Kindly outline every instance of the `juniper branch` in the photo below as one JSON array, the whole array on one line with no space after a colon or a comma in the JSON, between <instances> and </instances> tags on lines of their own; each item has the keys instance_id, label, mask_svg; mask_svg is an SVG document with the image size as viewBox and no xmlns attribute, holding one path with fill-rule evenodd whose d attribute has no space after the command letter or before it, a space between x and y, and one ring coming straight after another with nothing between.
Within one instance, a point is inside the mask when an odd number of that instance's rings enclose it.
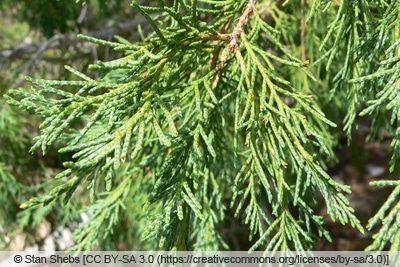
<instances>
[{"instance_id":1,"label":"juniper branch","mask_svg":"<svg viewBox=\"0 0 400 267\"><path fill-rule=\"evenodd\" d=\"M100 79L92 79L76 70L66 68L78 77L77 81L52 81L28 78L34 86L30 91L14 90L7 98L10 103L45 117L33 149L41 148L44 153L55 143L62 145L60 152L73 152L73 158L64 164L66 170L55 176L67 180L44 196L27 201L23 207L31 207L52 202L66 193L66 202L80 185L86 184L95 220L79 228L77 236L81 243L77 248L89 248L98 242L91 235L95 229L100 228L109 233L117 223L117 218L125 204L140 207L144 204L143 210L136 208L134 212L142 214L140 230L143 242L148 242L152 248L171 249L217 249L225 245L218 228L224 217L228 200L235 212L250 229L250 238L257 238L250 249L256 249L271 241L263 249L282 250L309 250L319 237L329 238L320 217L316 215L306 198L320 193L325 201L329 217L344 224L349 223L363 232L362 227L344 195L350 191L348 186L339 184L329 176L324 168L324 157L332 157L333 137L328 130L337 125L325 117L317 99L292 82L285 71L300 73L306 77L312 77L305 68L308 63L297 58L280 39L278 31L261 18L256 9L256 1L197 1L190 5L184 1L175 1L170 8L161 0L158 6L144 7L133 1L133 6L141 11L155 31L142 41L133 44L107 41L80 36L87 41L125 52L121 58L108 62L99 62L89 67L101 74ZM202 15L210 15L208 23L201 21ZM82 123L83 127L76 126L75 121ZM139 197L126 197L135 194Z\"/></svg>"}]
</instances>

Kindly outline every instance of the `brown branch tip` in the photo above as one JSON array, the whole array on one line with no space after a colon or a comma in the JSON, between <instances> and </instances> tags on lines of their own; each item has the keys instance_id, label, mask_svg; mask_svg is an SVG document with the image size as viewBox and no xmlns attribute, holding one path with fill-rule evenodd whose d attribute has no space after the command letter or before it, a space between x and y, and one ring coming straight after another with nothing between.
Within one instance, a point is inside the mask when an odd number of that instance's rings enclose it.
<instances>
[{"instance_id":1,"label":"brown branch tip","mask_svg":"<svg viewBox=\"0 0 400 267\"><path fill-rule=\"evenodd\" d=\"M233 52L235 53L239 52L238 43L239 38L243 31L244 26L247 24L249 15L253 12L257 0L249 0L245 10L238 20L238 22L233 31L228 36L229 43L224 49L221 54L219 62L216 67L217 72L214 78L213 87L215 88L218 83L222 70L228 58L229 54Z\"/></svg>"}]
</instances>

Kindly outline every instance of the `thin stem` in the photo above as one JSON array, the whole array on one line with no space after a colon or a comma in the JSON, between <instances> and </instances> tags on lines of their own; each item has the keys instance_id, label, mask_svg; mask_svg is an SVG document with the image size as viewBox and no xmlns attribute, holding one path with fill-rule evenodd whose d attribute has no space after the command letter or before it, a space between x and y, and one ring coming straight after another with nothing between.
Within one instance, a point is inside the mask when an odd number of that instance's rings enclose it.
<instances>
[{"instance_id":1,"label":"thin stem","mask_svg":"<svg viewBox=\"0 0 400 267\"><path fill-rule=\"evenodd\" d=\"M249 1L244 12L240 17L237 24L232 32L228 35L229 43L224 49L221 54L219 62L216 67L217 72L215 76L211 87L215 88L218 83L224 66L230 54L239 52L238 40L243 31L243 27L247 24L248 18L251 13L255 8L256 0L249 0Z\"/></svg>"},{"instance_id":2,"label":"thin stem","mask_svg":"<svg viewBox=\"0 0 400 267\"><path fill-rule=\"evenodd\" d=\"M305 41L305 33L306 23L304 11L305 7L305 1L307 0L301 0L301 54L302 60L303 62L307 60L306 58Z\"/></svg>"}]
</instances>

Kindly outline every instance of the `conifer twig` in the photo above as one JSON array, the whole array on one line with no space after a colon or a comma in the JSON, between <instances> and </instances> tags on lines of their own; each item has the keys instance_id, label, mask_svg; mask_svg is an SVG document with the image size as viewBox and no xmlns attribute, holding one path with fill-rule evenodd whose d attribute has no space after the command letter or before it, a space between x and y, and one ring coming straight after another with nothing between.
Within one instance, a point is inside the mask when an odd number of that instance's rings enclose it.
<instances>
[{"instance_id":1,"label":"conifer twig","mask_svg":"<svg viewBox=\"0 0 400 267\"><path fill-rule=\"evenodd\" d=\"M255 8L256 0L249 0L249 1L244 12L240 17L237 24L232 32L228 36L229 43L222 52L219 62L216 67L217 72L215 76L212 85L214 89L219 81L222 70L227 60L230 53L240 53L238 46L238 41L240 36L243 31L243 27L247 24L248 18L251 13Z\"/></svg>"},{"instance_id":2,"label":"conifer twig","mask_svg":"<svg viewBox=\"0 0 400 267\"><path fill-rule=\"evenodd\" d=\"M302 60L304 63L307 59L306 58L305 41L305 33L306 23L304 11L305 11L305 0L301 0L301 54Z\"/></svg>"}]
</instances>

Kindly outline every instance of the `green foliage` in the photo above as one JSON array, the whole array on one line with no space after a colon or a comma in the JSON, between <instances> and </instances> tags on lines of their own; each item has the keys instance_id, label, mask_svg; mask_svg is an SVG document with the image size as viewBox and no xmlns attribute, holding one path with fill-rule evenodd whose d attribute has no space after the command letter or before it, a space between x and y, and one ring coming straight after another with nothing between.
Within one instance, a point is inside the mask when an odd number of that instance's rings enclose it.
<instances>
[{"instance_id":1,"label":"green foliage","mask_svg":"<svg viewBox=\"0 0 400 267\"><path fill-rule=\"evenodd\" d=\"M24 199L22 194L26 187L14 176L12 169L13 164L16 163L20 165L24 165L23 159L26 157L22 154L16 154L19 152L23 153L23 148L27 148L27 138L26 133L19 132L21 128L19 128L17 123L26 122L23 118L20 117L21 115L12 111L8 106L0 102L0 166L0 222L2 226L0 232L2 232L0 240L2 244L6 244L6 240L4 240L5 234L8 230L16 226L15 219L15 215L18 210L18 203L25 200Z\"/></svg>"},{"instance_id":2,"label":"green foliage","mask_svg":"<svg viewBox=\"0 0 400 267\"><path fill-rule=\"evenodd\" d=\"M398 1L390 2L343 1L337 17L328 35L335 29L337 33L335 44L332 46L331 59L339 47L338 42L347 38L346 60L344 66L335 77L338 87L342 84L350 87L349 94L350 101L348 114L345 119L346 127L350 136L350 127L354 124L357 114L361 109L360 116L375 113L373 117L370 137L374 137L383 129L388 129L393 136L391 146L393 153L390 163L390 171L393 172L398 165L400 144L399 140L400 128L399 120L400 116L399 108L400 102L400 34L400 5ZM374 237L374 242L366 249L371 250L383 250L387 244L391 243L391 250L398 251L400 238L399 223L399 203L395 202L399 195L399 187L397 181L380 181L371 183L372 186L396 186L392 193L375 216L371 218L367 227L370 231L381 219L383 227ZM380 12L371 12L376 9Z\"/></svg>"},{"instance_id":3,"label":"green foliage","mask_svg":"<svg viewBox=\"0 0 400 267\"><path fill-rule=\"evenodd\" d=\"M27 155L27 151L31 145L30 139L36 131L32 128L31 121L37 122L32 117L30 122L25 114L15 110L3 102L0 102L0 202L0 247L3 251L9 249L10 243L17 235L26 235L28 239L34 238L36 230L35 228L46 219L51 220L50 216L57 221L57 226L61 226L77 221L78 211L81 207L81 203L74 201L63 209L59 209L59 201L54 201L50 205L42 207L38 206L25 210L21 211L19 207L22 203L26 201L26 197L39 194L44 190L60 184L61 181L50 179L54 174L51 168L56 166L50 166L34 155ZM30 244L27 240L26 245Z\"/></svg>"},{"instance_id":4,"label":"green foliage","mask_svg":"<svg viewBox=\"0 0 400 267\"><path fill-rule=\"evenodd\" d=\"M324 218L315 213L314 207L319 195L325 203L330 218L364 231L345 195L351 192L350 187L337 182L328 175L327 166L334 158L336 123L328 119L323 110L331 103L343 102L336 109L346 115L344 128L350 136L358 114L365 115L379 110L375 125L386 113L382 110L384 106L393 113L388 125L394 131L392 169L400 157L399 98L399 16L400 4L396 1L341 1L339 7L331 2L314 0L307 8L307 22L311 26L330 18L331 23L305 36L306 48L299 39L293 38L293 20L303 16L293 7L299 7L297 1L286 1L283 6L275 2L251 0L247 1L175 0L172 4L160 0L155 4L146 6L133 1L131 6L146 18L153 32L138 42L131 43L120 38L115 43L81 35L84 40L122 52L122 56L114 60L90 65L90 69L100 75L95 79L67 65L67 70L77 77L75 81L26 78L33 86L28 90L23 89L11 90L7 102L43 118L32 152L40 149L45 155L56 144L59 153L71 153L73 158L62 163L66 169L59 173L51 190L20 205L29 210L46 205L54 206L59 202L79 213L72 203L78 196L87 197L91 203L83 211L90 217L75 230L76 250L95 248L115 249L119 246L106 241L124 242L129 249L217 250L228 247L220 231L227 212L231 210L248 226L252 250L311 250L320 238L330 239L329 232L324 229ZM399 193L399 184L391 196L366 228L371 229L380 219L385 222L384 233L378 233L370 249L382 249L390 242L394 250L399 249L398 203L391 207ZM121 237L122 225L129 225L129 239ZM299 49L306 49L306 58L300 59Z\"/></svg>"},{"instance_id":5,"label":"green foliage","mask_svg":"<svg viewBox=\"0 0 400 267\"><path fill-rule=\"evenodd\" d=\"M390 248L391 251L400 251L400 226L399 222L400 218L400 204L399 200L400 192L400 185L399 181L378 181L370 184L376 186L395 186L395 188L384 204L382 205L381 209L377 212L375 216L371 218L367 227L367 228L371 229L381 221L382 221L382 227L378 233L374 237L374 242L365 250L384 250L388 242L392 244Z\"/></svg>"}]
</instances>

